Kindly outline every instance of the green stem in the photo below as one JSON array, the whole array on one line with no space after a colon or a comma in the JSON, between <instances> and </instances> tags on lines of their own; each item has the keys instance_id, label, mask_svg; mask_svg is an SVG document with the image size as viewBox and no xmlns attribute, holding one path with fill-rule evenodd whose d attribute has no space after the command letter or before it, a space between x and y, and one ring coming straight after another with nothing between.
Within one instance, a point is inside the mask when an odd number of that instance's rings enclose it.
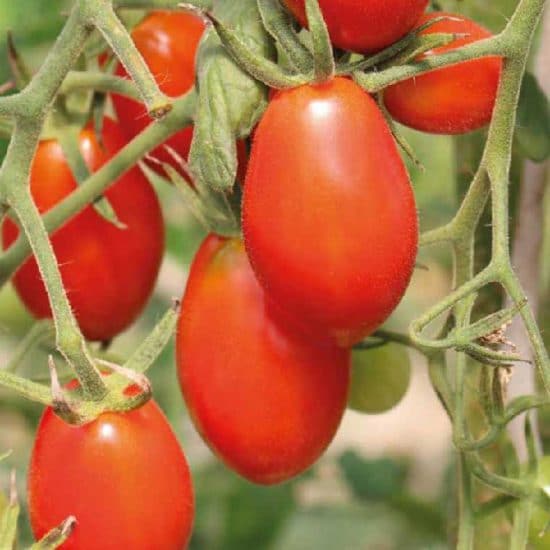
<instances>
[{"instance_id":1,"label":"green stem","mask_svg":"<svg viewBox=\"0 0 550 550\"><path fill-rule=\"evenodd\" d=\"M474 547L475 523L475 518L473 506L472 489L472 479L466 463L464 453L460 453L460 459L458 469L458 473L460 482L459 501L459 526L458 533L457 550L472 550Z\"/></svg>"},{"instance_id":2,"label":"green stem","mask_svg":"<svg viewBox=\"0 0 550 550\"><path fill-rule=\"evenodd\" d=\"M255 78L272 88L290 88L302 85L311 80L312 75L298 75L288 74L283 70L274 62L251 50L235 31L226 26L211 13L206 13L216 31L224 47L238 65Z\"/></svg>"},{"instance_id":3,"label":"green stem","mask_svg":"<svg viewBox=\"0 0 550 550\"><path fill-rule=\"evenodd\" d=\"M43 385L21 377L7 371L0 369L0 386L15 392L29 400L37 402L48 406L52 404L52 397L49 388Z\"/></svg>"},{"instance_id":4,"label":"green stem","mask_svg":"<svg viewBox=\"0 0 550 550\"><path fill-rule=\"evenodd\" d=\"M86 16L86 20L93 24L97 28L125 68L137 87L150 115L154 118L161 118L172 109L172 100L162 93L142 56L134 44L128 32L117 16L110 0L80 0L82 10Z\"/></svg>"},{"instance_id":5,"label":"green stem","mask_svg":"<svg viewBox=\"0 0 550 550\"><path fill-rule=\"evenodd\" d=\"M142 99L135 84L128 79L100 72L76 71L70 71L64 81L59 90L59 94L68 94L72 92L91 89L102 92L113 92L137 100Z\"/></svg>"},{"instance_id":6,"label":"green stem","mask_svg":"<svg viewBox=\"0 0 550 550\"><path fill-rule=\"evenodd\" d=\"M145 373L158 357L167 344L173 333L177 322L179 310L179 302L176 302L168 311L158 323L153 330L141 345L137 349L124 365L124 368L135 373ZM128 380L122 377L117 376L114 383L110 385L111 389L121 391L128 386Z\"/></svg>"},{"instance_id":7,"label":"green stem","mask_svg":"<svg viewBox=\"0 0 550 550\"><path fill-rule=\"evenodd\" d=\"M370 93L375 93L391 85L437 69L456 64L469 60L486 56L503 55L507 50L507 46L500 34L491 38L472 43L462 47L439 55L429 56L416 62L389 68L379 72L363 73L355 72L354 78L360 86Z\"/></svg>"},{"instance_id":8,"label":"green stem","mask_svg":"<svg viewBox=\"0 0 550 550\"><path fill-rule=\"evenodd\" d=\"M306 13L312 42L314 69L314 81L317 83L322 83L332 78L335 73L335 65L332 46L328 30L319 5L318 0L305 0Z\"/></svg>"},{"instance_id":9,"label":"green stem","mask_svg":"<svg viewBox=\"0 0 550 550\"><path fill-rule=\"evenodd\" d=\"M529 499L525 499L518 503L514 510L513 523L513 527L510 539L510 550L523 550L527 547L529 531L529 523L531 515L531 511L533 506Z\"/></svg>"},{"instance_id":10,"label":"green stem","mask_svg":"<svg viewBox=\"0 0 550 550\"><path fill-rule=\"evenodd\" d=\"M50 106L67 73L80 54L85 42L91 33L92 29L87 27L81 20L78 6L76 4L71 11L64 27L42 65L32 80L24 90L14 96L0 97L0 114L2 114L3 107L7 105L11 116L20 117L35 121L36 126L40 127L46 112Z\"/></svg>"},{"instance_id":11,"label":"green stem","mask_svg":"<svg viewBox=\"0 0 550 550\"><path fill-rule=\"evenodd\" d=\"M29 188L16 182L8 186L8 200L28 239L45 285L47 289L56 331L56 341L58 349L75 369L84 391L92 400L100 400L107 394L107 389L87 350L84 340L67 298L54 252L38 211L30 195ZM13 139L16 144L17 129Z\"/></svg>"},{"instance_id":12,"label":"green stem","mask_svg":"<svg viewBox=\"0 0 550 550\"><path fill-rule=\"evenodd\" d=\"M174 109L162 120L150 125L130 142L72 193L44 215L43 221L48 233L52 232L81 210L101 196L104 191L149 151L153 149L182 127L189 124L194 108L196 94L192 92L174 102ZM24 234L20 234L17 240L0 258L0 287L4 284L27 257L30 253L29 243Z\"/></svg>"}]
</instances>

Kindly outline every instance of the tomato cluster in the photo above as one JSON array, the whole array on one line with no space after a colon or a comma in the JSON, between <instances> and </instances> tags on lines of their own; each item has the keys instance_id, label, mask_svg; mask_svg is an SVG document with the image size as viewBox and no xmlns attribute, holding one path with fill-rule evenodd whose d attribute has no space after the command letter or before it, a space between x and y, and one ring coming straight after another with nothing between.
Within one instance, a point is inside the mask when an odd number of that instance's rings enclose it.
<instances>
[{"instance_id":1,"label":"tomato cluster","mask_svg":"<svg viewBox=\"0 0 550 550\"><path fill-rule=\"evenodd\" d=\"M390 409L405 393L411 373L406 354L385 349L354 357L352 371L351 348L382 325L403 297L413 272L418 245L418 220L411 182L388 124L376 100L347 76L275 92L253 135L250 160L244 177L244 143L240 143L243 239L208 235L195 257L183 298L176 339L178 379L193 422L207 443L227 465L246 478L262 485L282 482L304 471L324 452L336 432L346 406L370 413ZM68 426L48 408L40 424L31 461L29 495L32 527L38 538L70 514L77 515L78 525L65 548L181 548L187 544L193 517L192 486L185 458L165 418L153 401L128 413L105 413L84 426ZM123 227L114 225L90 205L55 232L51 239L72 308L86 339L109 341L137 318L154 286L163 251L163 221L156 195L138 167L133 167L104 193ZM486 58L435 71L387 88L383 99L390 114L401 123L429 132L459 133L481 127L490 119L501 68L500 59ZM488 36L486 30L459 16L439 14L422 15L428 1L371 2L319 0L334 46L364 53L378 51L434 17L446 17L421 32L467 33L447 46L422 54L429 57ZM133 29L132 37L164 93L174 97L188 91L195 79L195 55L205 26L191 14L154 12ZM96 170L149 124L143 105L132 99L112 95L119 124L106 117L101 141L90 124L81 131L78 145L91 172ZM32 166L31 192L38 209L45 213L77 187L58 141L42 140ZM52 315L35 259L29 258L17 272L13 282L23 301L38 318ZM194 129L186 126L151 153L163 162L173 162L164 144L187 158ZM20 231L9 218L2 227L3 247L10 247ZM305 26L304 1L286 0L287 6ZM120 65L115 73L127 75Z\"/></svg>"}]
</instances>

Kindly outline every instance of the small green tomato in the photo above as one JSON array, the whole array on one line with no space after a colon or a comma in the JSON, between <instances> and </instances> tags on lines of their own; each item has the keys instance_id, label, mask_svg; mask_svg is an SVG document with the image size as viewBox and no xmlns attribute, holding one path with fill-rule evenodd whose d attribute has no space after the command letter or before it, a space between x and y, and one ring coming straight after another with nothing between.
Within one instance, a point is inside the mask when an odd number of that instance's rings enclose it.
<instances>
[{"instance_id":1,"label":"small green tomato","mask_svg":"<svg viewBox=\"0 0 550 550\"><path fill-rule=\"evenodd\" d=\"M352 355L352 370L351 385L348 402L349 408L365 413L374 414L385 412L397 405L404 396L409 386L411 374L410 362L407 351L403 346L396 344L388 344L380 347L367 350L354 351Z\"/></svg>"}]
</instances>

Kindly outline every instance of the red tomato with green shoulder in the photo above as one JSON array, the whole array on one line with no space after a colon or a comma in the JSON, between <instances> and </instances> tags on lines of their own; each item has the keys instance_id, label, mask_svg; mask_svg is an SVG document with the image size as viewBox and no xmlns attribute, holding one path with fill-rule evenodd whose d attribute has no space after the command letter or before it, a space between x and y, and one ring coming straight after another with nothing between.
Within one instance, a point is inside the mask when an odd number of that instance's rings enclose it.
<instances>
[{"instance_id":1,"label":"red tomato with green shoulder","mask_svg":"<svg viewBox=\"0 0 550 550\"><path fill-rule=\"evenodd\" d=\"M192 419L203 438L224 463L250 481L261 484L272 484L284 481L302 472L318 459L333 438L346 406L350 371L350 352L328 342L315 342L301 337L283 322L255 278L241 241L237 239L228 240L211 235L203 243L193 263L183 301L176 337L177 362L180 385Z\"/></svg>"},{"instance_id":2,"label":"red tomato with green shoulder","mask_svg":"<svg viewBox=\"0 0 550 550\"><path fill-rule=\"evenodd\" d=\"M460 134L483 127L490 122L498 89L502 65L502 60L498 57L485 57L450 66L417 76L389 87L384 92L384 102L391 116L401 123L415 129L435 134ZM463 46L492 36L490 32L476 23L460 15L436 12L424 15L419 22L419 26L437 17L445 16L451 18L436 23L419 33L425 35L433 33L453 33L466 35L445 46L431 50L421 55L418 60L448 52Z\"/></svg>"},{"instance_id":3,"label":"red tomato with green shoulder","mask_svg":"<svg viewBox=\"0 0 550 550\"><path fill-rule=\"evenodd\" d=\"M322 85L306 85L277 93L271 101L255 133L243 197L243 232L247 252L260 282L273 301L304 327L308 333L333 337L346 347L358 341L378 327L392 312L403 296L413 271L417 249L418 226L415 202L408 175L386 121L374 100L350 79L336 78Z\"/></svg>"},{"instance_id":4,"label":"red tomato with green shoulder","mask_svg":"<svg viewBox=\"0 0 550 550\"><path fill-rule=\"evenodd\" d=\"M134 42L149 68L162 92L171 97L178 97L191 89L195 80L195 60L199 44L205 29L204 22L198 17L188 12L164 11L153 11L131 31L131 35ZM143 104L121 95L112 94L112 99L116 114L129 139L139 134L152 122ZM188 159L194 128L190 125L183 128L166 140L165 145L169 146L184 159ZM247 153L244 141L237 141L237 148L240 170L238 176L239 181L243 182L247 159ZM161 161L175 166L175 161L163 145L152 150L151 155ZM129 78L122 64L118 64L114 73L119 76ZM152 168L164 175L164 171L155 164L151 163Z\"/></svg>"},{"instance_id":5,"label":"red tomato with green shoulder","mask_svg":"<svg viewBox=\"0 0 550 550\"><path fill-rule=\"evenodd\" d=\"M194 503L192 483L186 459L164 415L155 402L149 401L144 405L127 413L104 413L88 424L76 426L65 423L49 408L44 412L38 428L31 458L28 480L28 496L30 519L34 535L38 539L71 515L76 517L77 523L70 537L61 547L65 550L150 550L154 549L179 550L186 547L191 533L194 514Z\"/></svg>"},{"instance_id":6,"label":"red tomato with green shoulder","mask_svg":"<svg viewBox=\"0 0 550 550\"><path fill-rule=\"evenodd\" d=\"M161 263L164 247L164 225L161 208L154 190L138 167L133 167L104 192L118 218L127 228L119 228L102 217L90 204L53 233L51 240L68 298L84 336L89 340L108 341L129 326L141 313L153 290ZM30 188L34 201L40 212L46 212L73 192L77 187L60 145L55 139L40 141L31 169ZM79 135L80 150L90 170L95 172L123 147L126 141L118 125L110 119L105 118L102 132L103 144L99 143L91 124L84 128ZM29 258L14 275L13 283L21 299L36 318L52 317L47 294L34 258ZM18 238L19 230L11 220L7 218L2 227L3 248L7 249Z\"/></svg>"},{"instance_id":7,"label":"red tomato with green shoulder","mask_svg":"<svg viewBox=\"0 0 550 550\"><path fill-rule=\"evenodd\" d=\"M339 48L365 53L378 51L394 43L408 33L418 20L428 5L428 0L319 0L319 4L326 22L332 43ZM296 17L302 26L306 26L306 19L305 0L284 0L286 5Z\"/></svg>"}]
</instances>

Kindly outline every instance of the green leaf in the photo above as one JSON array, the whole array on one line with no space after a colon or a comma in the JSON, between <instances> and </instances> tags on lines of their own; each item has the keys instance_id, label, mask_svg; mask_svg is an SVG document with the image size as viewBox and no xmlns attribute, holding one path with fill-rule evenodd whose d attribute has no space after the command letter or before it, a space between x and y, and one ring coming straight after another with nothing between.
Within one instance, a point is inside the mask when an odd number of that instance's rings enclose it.
<instances>
[{"instance_id":1,"label":"green leaf","mask_svg":"<svg viewBox=\"0 0 550 550\"><path fill-rule=\"evenodd\" d=\"M515 136L517 144L524 155L535 162L542 162L550 156L550 109L548 100L535 77L531 73L526 73L523 80L521 90L518 110Z\"/></svg>"},{"instance_id":2,"label":"green leaf","mask_svg":"<svg viewBox=\"0 0 550 550\"><path fill-rule=\"evenodd\" d=\"M200 45L197 60L198 67L197 82L199 99L196 117L194 135L189 158L191 170L195 178L205 185L219 189L230 189L235 182L237 170L237 160L235 139L249 135L267 105L267 91L265 86L246 73L238 66L224 49L216 32L210 30ZM262 24L255 0L242 0L238 2L231 0L219 0L214 7L214 15L229 28L236 33L253 52L267 58L274 58L275 52L273 44Z\"/></svg>"},{"instance_id":3,"label":"green leaf","mask_svg":"<svg viewBox=\"0 0 550 550\"><path fill-rule=\"evenodd\" d=\"M406 478L406 467L388 458L383 458L370 461L366 460L353 451L347 451L339 457L339 463L345 478L354 494L361 499L376 500L387 500L402 492Z\"/></svg>"},{"instance_id":4,"label":"green leaf","mask_svg":"<svg viewBox=\"0 0 550 550\"><path fill-rule=\"evenodd\" d=\"M277 535L288 516L292 513L296 506L293 496L292 485L286 484L270 487L264 487L255 485L240 479L235 478L232 489L225 502L224 535L221 547L227 550L238 550L246 548L267 548Z\"/></svg>"}]
</instances>

